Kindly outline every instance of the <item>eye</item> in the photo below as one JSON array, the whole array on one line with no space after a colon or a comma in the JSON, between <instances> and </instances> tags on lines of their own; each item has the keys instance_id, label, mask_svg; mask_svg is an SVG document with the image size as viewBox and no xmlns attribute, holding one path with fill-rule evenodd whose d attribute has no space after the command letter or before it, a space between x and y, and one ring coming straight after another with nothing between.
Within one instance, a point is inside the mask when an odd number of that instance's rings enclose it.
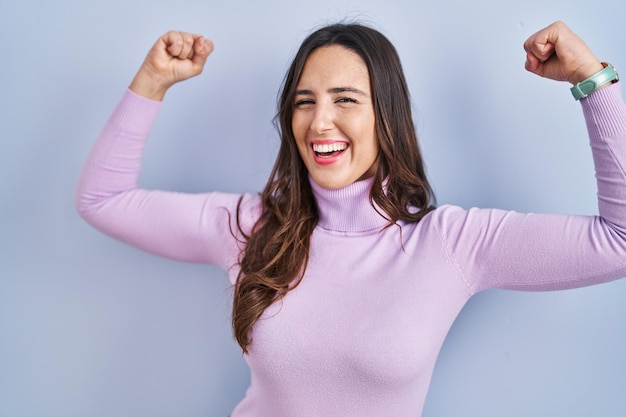
<instances>
[{"instance_id":1,"label":"eye","mask_svg":"<svg viewBox=\"0 0 626 417\"><path fill-rule=\"evenodd\" d=\"M311 99L300 99L302 100L297 100L294 104L295 107L301 107L314 104L314 101Z\"/></svg>"},{"instance_id":2,"label":"eye","mask_svg":"<svg viewBox=\"0 0 626 417\"><path fill-rule=\"evenodd\" d=\"M343 97L336 100L337 103L356 103L358 102L354 99L349 97Z\"/></svg>"}]
</instances>

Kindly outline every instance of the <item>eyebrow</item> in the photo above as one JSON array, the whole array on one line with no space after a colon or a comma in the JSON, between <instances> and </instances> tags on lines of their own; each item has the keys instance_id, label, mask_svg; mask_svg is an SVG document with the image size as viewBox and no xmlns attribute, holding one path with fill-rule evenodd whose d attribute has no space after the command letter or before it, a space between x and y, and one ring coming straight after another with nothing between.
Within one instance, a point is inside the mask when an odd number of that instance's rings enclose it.
<instances>
[{"instance_id":1,"label":"eyebrow","mask_svg":"<svg viewBox=\"0 0 626 417\"><path fill-rule=\"evenodd\" d=\"M364 96L367 96L367 94L361 90L354 87L335 87L327 90L327 92L333 94L340 93L349 92L357 94ZM313 94L312 90L302 89L300 90L296 90L295 94L298 95L313 95Z\"/></svg>"}]
</instances>

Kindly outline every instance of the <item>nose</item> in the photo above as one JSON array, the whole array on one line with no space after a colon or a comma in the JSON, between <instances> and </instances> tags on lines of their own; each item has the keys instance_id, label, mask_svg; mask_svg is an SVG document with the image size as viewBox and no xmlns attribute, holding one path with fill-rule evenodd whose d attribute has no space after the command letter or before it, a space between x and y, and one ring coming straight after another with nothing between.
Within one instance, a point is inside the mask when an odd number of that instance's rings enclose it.
<instances>
[{"instance_id":1,"label":"nose","mask_svg":"<svg viewBox=\"0 0 626 417\"><path fill-rule=\"evenodd\" d=\"M310 127L311 131L315 134L321 134L330 130L334 127L334 111L331 104L319 101L316 103L312 118Z\"/></svg>"}]
</instances>

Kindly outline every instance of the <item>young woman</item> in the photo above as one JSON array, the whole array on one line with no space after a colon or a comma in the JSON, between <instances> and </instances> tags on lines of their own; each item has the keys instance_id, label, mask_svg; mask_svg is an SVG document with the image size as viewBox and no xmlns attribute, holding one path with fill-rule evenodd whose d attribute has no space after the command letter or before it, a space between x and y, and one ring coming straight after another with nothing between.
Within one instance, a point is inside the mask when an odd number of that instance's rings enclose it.
<instances>
[{"instance_id":1,"label":"young woman","mask_svg":"<svg viewBox=\"0 0 626 417\"><path fill-rule=\"evenodd\" d=\"M463 209L451 206L435 207L415 135L407 85L394 47L378 31L356 24L334 24L312 33L303 43L286 75L279 106L281 146L268 182L261 195L234 195L215 192L194 195L137 189L142 149L166 91L175 83L199 74L213 47L211 42L198 35L172 31L158 39L96 142L82 173L77 194L78 211L89 223L116 238L156 254L177 259L218 265L227 270L234 286L233 330L252 372L251 386L232 416L420 416L436 357L450 326L468 298L484 289L556 290L600 283L626 276L626 110L614 69L598 60L579 37L560 21L537 32L526 41L527 69L541 76L572 82L586 119L597 173L600 216L538 215L491 209Z\"/></svg>"}]
</instances>

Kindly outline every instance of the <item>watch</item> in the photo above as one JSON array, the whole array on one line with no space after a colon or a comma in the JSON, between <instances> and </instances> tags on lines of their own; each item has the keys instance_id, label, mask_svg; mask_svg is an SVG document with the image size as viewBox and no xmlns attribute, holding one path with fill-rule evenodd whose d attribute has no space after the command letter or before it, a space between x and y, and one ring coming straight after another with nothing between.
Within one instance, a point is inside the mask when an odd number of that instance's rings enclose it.
<instances>
[{"instance_id":1,"label":"watch","mask_svg":"<svg viewBox=\"0 0 626 417\"><path fill-rule=\"evenodd\" d=\"M619 75L613 66L605 62L602 61L603 69L584 80L571 87L570 90L576 101L586 97L607 83L616 83L619 79Z\"/></svg>"}]
</instances>

